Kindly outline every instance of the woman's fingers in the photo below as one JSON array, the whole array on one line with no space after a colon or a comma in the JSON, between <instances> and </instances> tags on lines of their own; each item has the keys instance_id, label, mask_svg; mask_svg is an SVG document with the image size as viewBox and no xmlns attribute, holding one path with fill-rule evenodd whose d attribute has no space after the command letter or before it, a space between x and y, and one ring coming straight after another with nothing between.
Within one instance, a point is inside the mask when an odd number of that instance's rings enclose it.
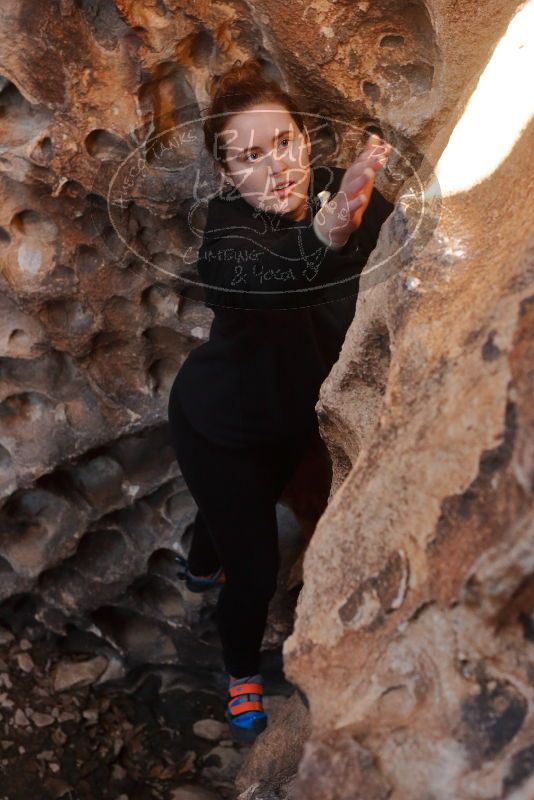
<instances>
[{"instance_id":1,"label":"woman's fingers","mask_svg":"<svg viewBox=\"0 0 534 800\"><path fill-rule=\"evenodd\" d=\"M387 157L380 157L376 159L371 159L366 165L376 171L384 167L387 162Z\"/></svg>"},{"instance_id":2,"label":"woman's fingers","mask_svg":"<svg viewBox=\"0 0 534 800\"><path fill-rule=\"evenodd\" d=\"M370 157L361 163L366 167L370 167L376 170L383 168L386 164L389 156L389 152L385 152L385 153Z\"/></svg>"},{"instance_id":3,"label":"woman's fingers","mask_svg":"<svg viewBox=\"0 0 534 800\"><path fill-rule=\"evenodd\" d=\"M375 171L370 167L366 167L362 176L365 180L363 187L357 191L356 195L349 200L349 212L352 218L352 224L357 228L361 223L363 215L369 203L374 185Z\"/></svg>"},{"instance_id":4,"label":"woman's fingers","mask_svg":"<svg viewBox=\"0 0 534 800\"><path fill-rule=\"evenodd\" d=\"M354 192L363 187L368 179L368 176L362 173L356 178L352 181L349 181L344 188L348 192Z\"/></svg>"},{"instance_id":5,"label":"woman's fingers","mask_svg":"<svg viewBox=\"0 0 534 800\"><path fill-rule=\"evenodd\" d=\"M362 164L362 171L356 177L351 180L347 181L343 187L347 192L351 194L364 187L369 180L375 176L375 166L377 170L381 167L378 163L372 162Z\"/></svg>"},{"instance_id":6,"label":"woman's fingers","mask_svg":"<svg viewBox=\"0 0 534 800\"><path fill-rule=\"evenodd\" d=\"M347 204L349 213L351 213L362 206L368 200L364 194L359 194L349 200Z\"/></svg>"},{"instance_id":7,"label":"woman's fingers","mask_svg":"<svg viewBox=\"0 0 534 800\"><path fill-rule=\"evenodd\" d=\"M383 154L368 155L353 163L345 172L343 178L344 185L349 186L364 174L365 169L370 167L377 170L383 167L387 161L389 154L389 150L386 150Z\"/></svg>"},{"instance_id":8,"label":"woman's fingers","mask_svg":"<svg viewBox=\"0 0 534 800\"><path fill-rule=\"evenodd\" d=\"M361 192L369 196L370 196L374 184L375 174L374 170L370 167L366 167L362 176L366 178L366 181Z\"/></svg>"},{"instance_id":9,"label":"woman's fingers","mask_svg":"<svg viewBox=\"0 0 534 800\"><path fill-rule=\"evenodd\" d=\"M364 177L364 180L361 185L365 182L364 170L373 162L366 160L354 164L345 171L342 179L341 186L345 189L347 188L352 190L361 178Z\"/></svg>"},{"instance_id":10,"label":"woman's fingers","mask_svg":"<svg viewBox=\"0 0 534 800\"><path fill-rule=\"evenodd\" d=\"M376 172L385 165L391 149L390 145L380 145L379 137L370 138L364 151L361 155L350 167L345 170L336 199L341 204L328 210L337 218L338 226L343 228L347 226L353 230L360 226L363 216L371 198Z\"/></svg>"},{"instance_id":11,"label":"woman's fingers","mask_svg":"<svg viewBox=\"0 0 534 800\"><path fill-rule=\"evenodd\" d=\"M391 150L391 145L386 143L382 141L378 135L373 134L366 143L362 152L362 155L372 155L385 153L389 154Z\"/></svg>"},{"instance_id":12,"label":"woman's fingers","mask_svg":"<svg viewBox=\"0 0 534 800\"><path fill-rule=\"evenodd\" d=\"M355 163L362 163L370 161L374 159L382 160L381 166L384 166L391 152L391 145L381 141L377 135L373 134L368 140L362 152Z\"/></svg>"},{"instance_id":13,"label":"woman's fingers","mask_svg":"<svg viewBox=\"0 0 534 800\"><path fill-rule=\"evenodd\" d=\"M381 138L376 133L372 133L367 140L364 146L364 150L370 148L372 148L380 145L381 143Z\"/></svg>"}]
</instances>

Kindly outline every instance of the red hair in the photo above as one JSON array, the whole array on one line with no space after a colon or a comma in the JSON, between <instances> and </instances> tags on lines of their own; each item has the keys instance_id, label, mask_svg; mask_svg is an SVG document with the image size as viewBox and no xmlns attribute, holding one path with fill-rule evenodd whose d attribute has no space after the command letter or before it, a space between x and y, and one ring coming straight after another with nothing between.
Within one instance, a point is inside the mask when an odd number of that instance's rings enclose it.
<instances>
[{"instance_id":1,"label":"red hair","mask_svg":"<svg viewBox=\"0 0 534 800\"><path fill-rule=\"evenodd\" d=\"M264 66L260 60L249 58L243 62L239 59L225 72L212 78L209 88L211 100L203 126L205 146L216 162L226 167L226 149L220 134L225 128L231 114L242 112L262 102L276 102L283 106L293 117L296 124L302 133L306 133L306 127L297 104L293 97L283 89L276 81L266 77L263 72Z\"/></svg>"}]
</instances>

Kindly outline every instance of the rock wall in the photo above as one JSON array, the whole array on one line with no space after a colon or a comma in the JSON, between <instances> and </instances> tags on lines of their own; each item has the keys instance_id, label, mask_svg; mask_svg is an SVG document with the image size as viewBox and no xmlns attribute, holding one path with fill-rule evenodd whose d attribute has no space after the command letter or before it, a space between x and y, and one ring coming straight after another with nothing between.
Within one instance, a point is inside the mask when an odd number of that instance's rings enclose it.
<instances>
[{"instance_id":1,"label":"rock wall","mask_svg":"<svg viewBox=\"0 0 534 800\"><path fill-rule=\"evenodd\" d=\"M0 35L1 172L0 249L1 362L0 431L0 600L36 607L40 619L60 633L75 611L81 620L124 592L126 604L139 609L139 599L129 597L131 581L150 573L149 556L157 551L165 563L168 579L176 550L188 548L183 536L194 510L164 433L169 385L189 351L207 338L212 313L197 298L190 283L203 219L198 197L216 187L216 179L203 148L199 119L208 102L207 81L239 57L262 56L274 78L285 79L305 109L313 107L320 89L321 112L359 123L359 130L379 122L372 97L385 87L400 109L403 98L420 93L433 70L434 46L429 18L422 4L408 12L400 5L391 12L391 22L362 4L352 23L352 38L343 35L348 74L319 75L308 39L295 53L284 39L272 40L274 8L257 6L254 14L241 2L224 6L79 0L52 0L40 4L5 0ZM308 539L323 506L322 483L307 511L299 487L293 487L293 505ZM316 149L341 162L356 144L319 127L314 137ZM305 23L320 41L333 39L330 27L319 33L323 11L308 9ZM373 63L360 64L361 23L375 42ZM405 142L407 128L392 122L384 121L396 143ZM84 554L91 541L100 558L90 568ZM374 80L355 88L354 77L362 68ZM158 516L152 527L166 533L146 535L146 514ZM181 598L174 585L166 587L179 607ZM390 196L395 185L392 175L383 188ZM309 480L310 466L302 472L301 484ZM117 555L125 567L117 573ZM299 580L298 564L292 582Z\"/></svg>"},{"instance_id":2,"label":"rock wall","mask_svg":"<svg viewBox=\"0 0 534 800\"><path fill-rule=\"evenodd\" d=\"M186 549L184 535L194 509L165 437L166 402L170 383L188 351L205 340L212 317L186 286L194 268L196 188L215 186L198 134L181 140L178 148L143 150L147 137L181 125L197 133L209 78L239 57L262 56L302 104L360 129L376 126L397 150L378 186L391 199L418 166L432 221L423 238L410 228L414 209L400 201L382 233L339 361L323 386L317 410L334 469L329 502L307 551L294 631L284 644L285 672L308 700L293 695L257 742L236 783L245 798L420 800L526 800L534 795L531 644L533 639L532 540L532 356L532 123L523 126L488 174L431 204L435 167L443 190L459 167L451 143L481 76L519 6L494 3L323 2L309 5L230 1L222 4L130 0L4 0L0 33L0 307L0 497L0 598L4 615L22 604L32 608L43 623L59 633L77 626L106 638L123 656L174 663L180 656L168 628L185 621L180 590L171 579L175 549ZM342 165L358 142L320 131L317 146ZM144 168L129 183L126 168L140 152ZM118 174L124 194L107 205ZM493 115L513 116L497 104ZM492 117L482 133L491 139Z\"/></svg>"},{"instance_id":3,"label":"rock wall","mask_svg":"<svg viewBox=\"0 0 534 800\"><path fill-rule=\"evenodd\" d=\"M322 387L318 409L323 434L335 464L330 501L306 554L294 632L284 643L285 672L306 693L313 732L305 742L290 796L301 800L339 798L444 800L480 798L526 800L534 795L533 639L534 601L534 469L533 362L534 282L532 207L534 127L526 99L512 85L533 58L524 54L532 10L520 9L490 57L472 33L482 33L464 7L461 32L451 11L434 5L444 66L450 62L444 46L453 43L459 61L477 54L479 82L473 89L477 112L465 107L466 93L458 97L445 74L442 92L458 108L428 152L444 191L438 221L425 246L415 257L403 246L407 211L401 197L367 266L368 284L359 297L355 318L338 362ZM510 116L507 137L496 129L495 108ZM386 281L373 281L373 270L389 258ZM431 205L436 183L431 177L424 188ZM476 147L493 157L478 158ZM509 91L520 109L506 101ZM483 125L484 113L494 128Z\"/></svg>"}]
</instances>

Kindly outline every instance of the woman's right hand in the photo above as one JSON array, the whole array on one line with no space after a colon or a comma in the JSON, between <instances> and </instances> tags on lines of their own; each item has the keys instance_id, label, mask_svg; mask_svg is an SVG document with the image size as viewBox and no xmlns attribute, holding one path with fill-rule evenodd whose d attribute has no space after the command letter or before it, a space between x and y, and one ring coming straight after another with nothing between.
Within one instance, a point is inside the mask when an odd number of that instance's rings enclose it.
<instances>
[{"instance_id":1,"label":"woman's right hand","mask_svg":"<svg viewBox=\"0 0 534 800\"><path fill-rule=\"evenodd\" d=\"M353 231L360 226L362 218L371 196L374 183L375 173L384 166L391 150L391 145L381 144L380 138L374 133L369 139L361 154L351 166L344 173L338 192L315 215L313 225L318 238L333 249L339 249L344 246Z\"/></svg>"}]
</instances>

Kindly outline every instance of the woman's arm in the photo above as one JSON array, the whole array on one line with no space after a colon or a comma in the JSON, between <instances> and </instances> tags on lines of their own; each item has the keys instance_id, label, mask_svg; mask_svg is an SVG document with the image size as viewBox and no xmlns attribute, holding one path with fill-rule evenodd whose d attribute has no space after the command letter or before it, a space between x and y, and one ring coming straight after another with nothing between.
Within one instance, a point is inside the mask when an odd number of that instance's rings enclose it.
<instances>
[{"instance_id":1,"label":"woman's arm","mask_svg":"<svg viewBox=\"0 0 534 800\"><path fill-rule=\"evenodd\" d=\"M269 227L265 216L250 214L245 223L238 206L217 196L208 203L208 216L202 244L198 253L197 269L205 291L205 300L208 305L247 309L280 309L302 307L320 302L322 287L338 283L341 294L345 288L347 297L357 291L357 278L376 243L381 226L393 208L393 204L386 200L374 186L359 226L341 248L333 249L319 238L313 224L278 230Z\"/></svg>"}]
</instances>

